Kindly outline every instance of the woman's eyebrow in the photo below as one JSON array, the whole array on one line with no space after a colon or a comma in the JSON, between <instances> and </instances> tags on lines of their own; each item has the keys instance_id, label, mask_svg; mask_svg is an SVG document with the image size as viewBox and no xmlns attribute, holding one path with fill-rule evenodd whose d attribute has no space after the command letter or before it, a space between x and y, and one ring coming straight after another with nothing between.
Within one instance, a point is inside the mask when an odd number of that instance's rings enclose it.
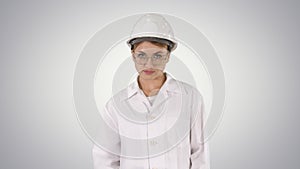
<instances>
[{"instance_id":1,"label":"woman's eyebrow","mask_svg":"<svg viewBox=\"0 0 300 169\"><path fill-rule=\"evenodd\" d=\"M153 53L156 54L160 53L164 54L166 52L160 51Z\"/></svg>"},{"instance_id":2,"label":"woman's eyebrow","mask_svg":"<svg viewBox=\"0 0 300 169\"><path fill-rule=\"evenodd\" d=\"M164 53L166 53L162 51L158 51L153 54ZM145 52L141 51L136 51L137 53L141 53L146 54Z\"/></svg>"},{"instance_id":3,"label":"woman's eyebrow","mask_svg":"<svg viewBox=\"0 0 300 169\"><path fill-rule=\"evenodd\" d=\"M141 53L145 54L146 53L142 51L138 51L136 52Z\"/></svg>"}]
</instances>

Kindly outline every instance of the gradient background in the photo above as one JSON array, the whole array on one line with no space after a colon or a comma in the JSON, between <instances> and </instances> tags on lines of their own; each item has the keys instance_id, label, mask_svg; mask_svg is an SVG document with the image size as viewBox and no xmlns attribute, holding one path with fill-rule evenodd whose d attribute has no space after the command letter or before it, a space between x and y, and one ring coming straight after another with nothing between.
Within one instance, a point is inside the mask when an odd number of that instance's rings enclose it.
<instances>
[{"instance_id":1,"label":"gradient background","mask_svg":"<svg viewBox=\"0 0 300 169\"><path fill-rule=\"evenodd\" d=\"M82 130L77 120L72 98L72 81L76 62L84 45L93 34L112 21L122 17L137 13L148 12L159 12L177 16L196 26L214 45L224 69L227 87L227 103L222 121L218 129L210 141L211 163L212 169L298 169L300 165L299 157L300 153L299 94L300 79L298 75L300 71L299 41L300 37L300 1L267 1L263 0L241 1L154 1L133 1L129 2L99 1L7 1L1 0L0 5L1 42L0 73L1 80L0 111L0 130L1 134L0 145L0 169L92 169L91 142Z\"/></svg>"}]
</instances>

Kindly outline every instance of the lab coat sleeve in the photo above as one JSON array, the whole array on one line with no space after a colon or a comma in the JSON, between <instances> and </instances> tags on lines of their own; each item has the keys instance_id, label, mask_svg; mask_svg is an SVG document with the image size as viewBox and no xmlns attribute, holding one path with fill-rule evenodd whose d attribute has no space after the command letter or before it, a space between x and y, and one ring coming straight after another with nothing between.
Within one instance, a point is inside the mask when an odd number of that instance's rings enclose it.
<instances>
[{"instance_id":1,"label":"lab coat sleeve","mask_svg":"<svg viewBox=\"0 0 300 169\"><path fill-rule=\"evenodd\" d=\"M195 109L191 112L193 113L192 118L192 124L190 134L191 150L190 163L191 161L190 169L210 169L210 163L208 145L208 141L204 142L204 129L205 113L203 100L201 95L196 90L193 105L193 109Z\"/></svg>"},{"instance_id":2,"label":"lab coat sleeve","mask_svg":"<svg viewBox=\"0 0 300 169\"><path fill-rule=\"evenodd\" d=\"M109 153L104 150L100 148L96 145L94 145L93 148L92 153L93 151L93 161L94 169L119 169L120 167L120 160L119 156L118 156L114 154Z\"/></svg>"},{"instance_id":3,"label":"lab coat sleeve","mask_svg":"<svg viewBox=\"0 0 300 169\"><path fill-rule=\"evenodd\" d=\"M95 143L92 149L93 163L94 169L119 169L120 167L120 156L109 152L104 150L105 149L98 147ZM106 122L113 130L118 131L116 120L117 122L116 117L114 117L111 111L112 109L112 107L107 104L103 111L104 112L101 112L102 117ZM112 148L116 149L120 149L120 140L118 139L114 140L112 140L110 146L115 146ZM106 132L102 133L104 138L106 137L106 133L104 133Z\"/></svg>"}]
</instances>

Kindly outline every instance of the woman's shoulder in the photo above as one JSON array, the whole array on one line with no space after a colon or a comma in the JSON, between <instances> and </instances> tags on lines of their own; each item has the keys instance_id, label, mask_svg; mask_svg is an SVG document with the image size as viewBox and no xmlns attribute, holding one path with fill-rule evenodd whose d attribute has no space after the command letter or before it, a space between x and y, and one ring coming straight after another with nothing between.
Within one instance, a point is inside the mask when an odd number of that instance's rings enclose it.
<instances>
[{"instance_id":1,"label":"woman's shoulder","mask_svg":"<svg viewBox=\"0 0 300 169\"><path fill-rule=\"evenodd\" d=\"M109 99L110 103L112 101L120 101L126 99L128 96L128 87L124 88L114 94L112 94L111 98Z\"/></svg>"},{"instance_id":2,"label":"woman's shoulder","mask_svg":"<svg viewBox=\"0 0 300 169\"><path fill-rule=\"evenodd\" d=\"M201 94L198 89L194 86L186 82L175 79L173 79L174 81L180 88L183 92L181 93L184 93L188 95L200 95L201 97Z\"/></svg>"}]
</instances>

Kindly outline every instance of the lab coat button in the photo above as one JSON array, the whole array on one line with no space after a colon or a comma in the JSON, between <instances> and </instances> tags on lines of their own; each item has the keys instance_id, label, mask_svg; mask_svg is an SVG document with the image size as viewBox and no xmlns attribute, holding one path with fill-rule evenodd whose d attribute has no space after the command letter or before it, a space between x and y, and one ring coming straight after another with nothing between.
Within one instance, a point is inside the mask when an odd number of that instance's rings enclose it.
<instances>
[{"instance_id":1,"label":"lab coat button","mask_svg":"<svg viewBox=\"0 0 300 169\"><path fill-rule=\"evenodd\" d=\"M149 114L148 119L151 120L155 119L155 116L151 115L150 116Z\"/></svg>"},{"instance_id":2,"label":"lab coat button","mask_svg":"<svg viewBox=\"0 0 300 169\"><path fill-rule=\"evenodd\" d=\"M158 145L157 141L153 140L151 140L150 143L151 146L155 146L157 143Z\"/></svg>"}]
</instances>

